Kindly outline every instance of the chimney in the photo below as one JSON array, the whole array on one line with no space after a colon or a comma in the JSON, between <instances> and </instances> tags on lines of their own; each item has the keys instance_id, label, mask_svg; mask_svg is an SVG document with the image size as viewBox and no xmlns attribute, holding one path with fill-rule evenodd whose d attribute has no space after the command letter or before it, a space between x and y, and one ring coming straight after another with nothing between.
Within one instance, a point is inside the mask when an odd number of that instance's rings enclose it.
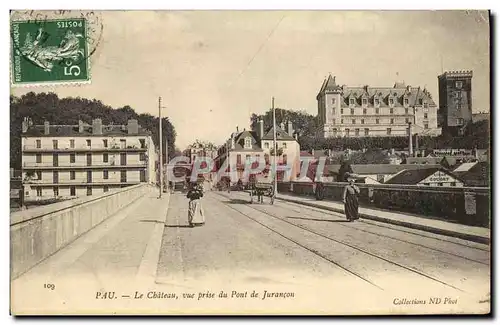
<instances>
[{"instance_id":1,"label":"chimney","mask_svg":"<svg viewBox=\"0 0 500 325\"><path fill-rule=\"evenodd\" d=\"M238 134L239 130L239 127L237 125L236 127L236 131Z\"/></svg>"},{"instance_id":2,"label":"chimney","mask_svg":"<svg viewBox=\"0 0 500 325\"><path fill-rule=\"evenodd\" d=\"M290 121L288 121L288 134L291 136L293 136L293 123Z\"/></svg>"},{"instance_id":3,"label":"chimney","mask_svg":"<svg viewBox=\"0 0 500 325\"><path fill-rule=\"evenodd\" d=\"M29 121L28 123L28 119L26 116L23 120L22 125L22 133L26 133L28 129L28 127L29 125L28 126Z\"/></svg>"},{"instance_id":4,"label":"chimney","mask_svg":"<svg viewBox=\"0 0 500 325\"><path fill-rule=\"evenodd\" d=\"M84 129L84 124L82 120L79 120L79 125L78 123L79 129L79 133L83 133Z\"/></svg>"},{"instance_id":5,"label":"chimney","mask_svg":"<svg viewBox=\"0 0 500 325\"><path fill-rule=\"evenodd\" d=\"M130 119L129 121L128 119L127 132L129 134L138 134L138 121L134 119Z\"/></svg>"},{"instance_id":6,"label":"chimney","mask_svg":"<svg viewBox=\"0 0 500 325\"><path fill-rule=\"evenodd\" d=\"M93 134L98 135L102 135L102 120L99 118L93 120L92 130Z\"/></svg>"},{"instance_id":7,"label":"chimney","mask_svg":"<svg viewBox=\"0 0 500 325\"><path fill-rule=\"evenodd\" d=\"M258 122L258 133L259 139L263 139L262 138L264 135L264 123L262 119L261 118Z\"/></svg>"},{"instance_id":8,"label":"chimney","mask_svg":"<svg viewBox=\"0 0 500 325\"><path fill-rule=\"evenodd\" d=\"M44 124L44 133L45 135L49 135L50 131L50 123L47 121L45 121Z\"/></svg>"}]
</instances>

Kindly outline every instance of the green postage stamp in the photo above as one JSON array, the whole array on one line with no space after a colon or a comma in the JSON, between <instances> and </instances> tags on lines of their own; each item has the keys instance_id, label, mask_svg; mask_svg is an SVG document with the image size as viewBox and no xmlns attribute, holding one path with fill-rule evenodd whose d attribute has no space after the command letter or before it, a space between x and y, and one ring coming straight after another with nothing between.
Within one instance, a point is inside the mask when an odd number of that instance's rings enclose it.
<instances>
[{"instance_id":1,"label":"green postage stamp","mask_svg":"<svg viewBox=\"0 0 500 325\"><path fill-rule=\"evenodd\" d=\"M11 69L11 82L12 86L21 85L53 84L70 83L85 83L90 81L87 35L87 23L85 18L70 18L39 21L11 21L12 50Z\"/></svg>"}]
</instances>

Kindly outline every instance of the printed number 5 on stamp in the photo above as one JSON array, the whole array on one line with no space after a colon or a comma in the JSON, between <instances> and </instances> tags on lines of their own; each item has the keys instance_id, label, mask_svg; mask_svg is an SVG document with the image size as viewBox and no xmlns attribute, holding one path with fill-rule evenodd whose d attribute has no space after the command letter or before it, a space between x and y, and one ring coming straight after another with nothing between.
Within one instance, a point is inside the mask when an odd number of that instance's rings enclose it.
<instances>
[{"instance_id":1,"label":"printed number 5 on stamp","mask_svg":"<svg viewBox=\"0 0 500 325\"><path fill-rule=\"evenodd\" d=\"M85 83L90 82L88 51L86 28L86 21L83 17L73 19L64 19L46 20L42 23L33 21L16 21L11 23L12 47L11 71L12 70L11 82L12 86L21 85L55 84L74 83Z\"/></svg>"}]
</instances>

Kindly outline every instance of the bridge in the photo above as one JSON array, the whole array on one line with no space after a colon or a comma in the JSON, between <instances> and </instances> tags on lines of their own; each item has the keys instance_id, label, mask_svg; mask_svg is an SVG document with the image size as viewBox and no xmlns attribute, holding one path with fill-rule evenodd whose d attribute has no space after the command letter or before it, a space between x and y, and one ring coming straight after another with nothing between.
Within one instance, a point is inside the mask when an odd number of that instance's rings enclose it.
<instances>
[{"instance_id":1,"label":"bridge","mask_svg":"<svg viewBox=\"0 0 500 325\"><path fill-rule=\"evenodd\" d=\"M363 187L361 220L347 223L336 193L342 184L328 185L318 201L312 184L279 183L279 195L272 206L267 197L262 204L250 204L249 193L208 190L203 200L207 223L203 227L189 228L187 221L188 200L183 193L164 194L159 199L157 187L141 184L98 195L12 213L10 220L12 313L17 314L112 313L125 314L143 312L159 314L281 313L352 314L367 312L374 314L427 312L431 313L458 312L487 313L490 309L490 230L488 226L451 220L452 213L445 217L421 215L394 206L384 209L376 203L379 191L416 192L416 188ZM440 189L433 194L437 201L448 195L456 201L464 193L474 194L476 203L488 192L480 189ZM452 211L475 219L482 209L471 210L471 199L463 199L463 207Z\"/></svg>"}]
</instances>

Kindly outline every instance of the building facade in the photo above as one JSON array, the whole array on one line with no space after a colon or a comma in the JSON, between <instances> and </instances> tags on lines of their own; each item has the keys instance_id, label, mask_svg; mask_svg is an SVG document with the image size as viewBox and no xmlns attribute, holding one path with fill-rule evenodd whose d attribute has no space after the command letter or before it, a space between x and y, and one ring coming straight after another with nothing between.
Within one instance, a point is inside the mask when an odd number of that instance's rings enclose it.
<instances>
[{"instance_id":1,"label":"building facade","mask_svg":"<svg viewBox=\"0 0 500 325\"><path fill-rule=\"evenodd\" d=\"M213 159L215 159L217 155L217 150L216 146L210 143L204 143L197 141L184 150L183 155L190 158L190 162L192 163L195 161L196 157L205 157Z\"/></svg>"},{"instance_id":2,"label":"building facade","mask_svg":"<svg viewBox=\"0 0 500 325\"><path fill-rule=\"evenodd\" d=\"M438 76L439 100L439 110L441 117L443 130L448 133L455 135L463 135L465 127L473 120L472 107L472 83L473 71L449 71Z\"/></svg>"},{"instance_id":3,"label":"building facade","mask_svg":"<svg viewBox=\"0 0 500 325\"><path fill-rule=\"evenodd\" d=\"M232 133L230 139L218 149L218 154L215 160L215 167L217 171L226 164L226 170L236 170L238 179L244 179L244 170L247 163L252 160L254 169L259 165L254 161L260 161L263 165L263 172L267 173L271 168L274 163L273 138L274 129L272 128L266 133L264 132L263 121L258 122L257 130L253 131L244 130L241 132ZM300 145L295 137L292 123L288 121L288 128L286 132L284 125L276 126L276 165L291 165L291 174L294 178L300 170ZM283 172L278 172L278 178L282 176Z\"/></svg>"},{"instance_id":4,"label":"building facade","mask_svg":"<svg viewBox=\"0 0 500 325\"><path fill-rule=\"evenodd\" d=\"M140 183L156 183L156 169L157 156L151 134L139 126L137 120L129 120L127 125L102 125L101 119L95 119L91 125L85 124L81 121L76 125L50 125L49 121L42 125L29 126L27 121L23 122L22 145L22 169L25 200L40 200L56 198L68 198L101 194L110 190Z\"/></svg>"},{"instance_id":5,"label":"building facade","mask_svg":"<svg viewBox=\"0 0 500 325\"><path fill-rule=\"evenodd\" d=\"M330 75L324 81L317 96L318 108L318 114L321 126L320 135L324 137L381 137L408 136L410 133L429 136L437 136L441 134L441 130L437 124L437 107L428 91L424 88L408 86L398 82L392 87L372 87L368 86L358 87L351 87L336 84L335 78Z\"/></svg>"}]
</instances>

